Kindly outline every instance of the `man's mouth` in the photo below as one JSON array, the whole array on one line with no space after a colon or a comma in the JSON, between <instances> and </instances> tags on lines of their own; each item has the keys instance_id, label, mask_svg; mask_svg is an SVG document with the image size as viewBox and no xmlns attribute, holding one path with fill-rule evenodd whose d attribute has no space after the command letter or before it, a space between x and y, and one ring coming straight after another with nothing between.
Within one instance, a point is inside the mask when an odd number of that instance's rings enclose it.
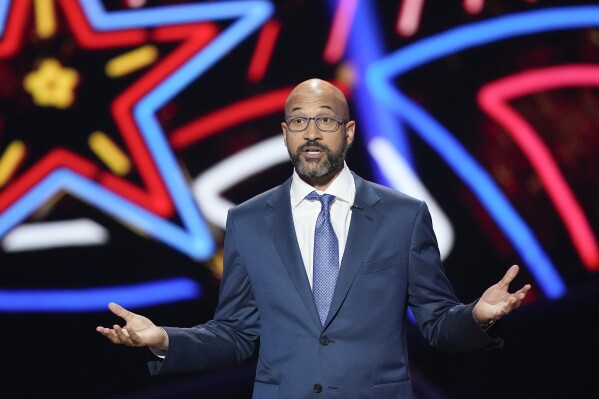
<instances>
[{"instance_id":1,"label":"man's mouth","mask_svg":"<svg viewBox=\"0 0 599 399\"><path fill-rule=\"evenodd\" d=\"M315 154L319 153L324 152L324 149L318 146L305 146L302 150L303 152L308 153Z\"/></svg>"},{"instance_id":2,"label":"man's mouth","mask_svg":"<svg viewBox=\"0 0 599 399\"><path fill-rule=\"evenodd\" d=\"M320 155L325 152L324 151L323 149L317 146L307 146L302 149L303 155L307 158L313 158L320 157Z\"/></svg>"}]
</instances>

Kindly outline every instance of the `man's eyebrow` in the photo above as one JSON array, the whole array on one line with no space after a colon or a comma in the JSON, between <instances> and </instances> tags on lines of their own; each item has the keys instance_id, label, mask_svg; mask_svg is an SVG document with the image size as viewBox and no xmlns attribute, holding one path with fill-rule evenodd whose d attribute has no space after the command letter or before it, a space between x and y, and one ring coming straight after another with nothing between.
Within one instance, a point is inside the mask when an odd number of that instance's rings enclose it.
<instances>
[{"instance_id":1,"label":"man's eyebrow","mask_svg":"<svg viewBox=\"0 0 599 399\"><path fill-rule=\"evenodd\" d=\"M301 111L302 109L302 107L295 107L291 109L290 113L292 113L296 111ZM333 111L333 108L331 106L325 105L323 105L318 108L325 108L329 110Z\"/></svg>"}]
</instances>

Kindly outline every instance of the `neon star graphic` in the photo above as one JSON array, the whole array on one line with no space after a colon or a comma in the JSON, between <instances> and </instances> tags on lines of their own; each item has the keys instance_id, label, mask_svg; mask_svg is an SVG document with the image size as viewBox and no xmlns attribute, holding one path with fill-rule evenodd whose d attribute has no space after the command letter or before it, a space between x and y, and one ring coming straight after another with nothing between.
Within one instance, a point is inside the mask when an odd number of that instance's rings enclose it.
<instances>
[{"instance_id":1,"label":"neon star graphic","mask_svg":"<svg viewBox=\"0 0 599 399\"><path fill-rule=\"evenodd\" d=\"M214 253L214 243L157 117L158 111L267 21L273 12L273 6L267 1L252 1L164 6L141 9L109 11L97 0L60 0L55 3L63 13L68 27L80 48L91 51L139 46L138 51L129 53L129 61L140 62L139 68L150 66L146 72L112 101L110 111L133 167L139 175L140 185L134 184L108 168L64 147L54 147L25 170L14 171L0 192L0 237L21 223L58 193L66 192L101 210L110 216L197 260L208 259ZM34 11L42 21L43 38L52 37L54 29L38 9L32 10L31 1L0 1L0 60L9 59L23 48L27 20ZM179 45L161 60L154 61L155 53L151 47L143 47L150 40L158 43L178 41ZM15 301L34 299L36 295L13 291L1 293ZM94 132L94 139L103 145L115 147L102 132ZM105 307L105 299L95 294L88 308ZM220 32L214 25L205 22L230 21ZM64 292L43 292L46 301L52 302L52 295L61 296ZM113 74L128 74L126 70L111 68ZM156 285L152 288L159 292L163 287ZM82 290L80 300L87 298Z\"/></svg>"}]
</instances>

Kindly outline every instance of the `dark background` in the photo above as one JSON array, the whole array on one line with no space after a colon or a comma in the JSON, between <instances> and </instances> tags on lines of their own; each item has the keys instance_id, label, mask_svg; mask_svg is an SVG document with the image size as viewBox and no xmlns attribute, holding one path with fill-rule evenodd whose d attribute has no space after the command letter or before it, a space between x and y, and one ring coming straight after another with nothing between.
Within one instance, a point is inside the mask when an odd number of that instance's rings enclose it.
<instances>
[{"instance_id":1,"label":"dark background","mask_svg":"<svg viewBox=\"0 0 599 399\"><path fill-rule=\"evenodd\" d=\"M461 354L445 354L430 348L413 325L409 326L409 351L416 398L526 398L596 397L597 378L594 363L599 351L596 339L599 329L599 281L597 273L584 265L534 169L518 147L476 104L476 94L483 84L526 70L568 64L599 64L599 30L591 27L511 38L460 52L415 68L393 83L458 136L460 143L488 171L529 226L563 278L567 291L561 298L547 299L517 252L470 189L433 150L406 127L414 170L453 224L456 240L444 267L462 301L472 301L501 277L510 264L522 265L515 288L529 282L534 286L524 306L505 320L505 346L500 350ZM1 384L4 397L111 398L251 398L254 358L237 369L186 375L150 377L145 362L154 358L148 350L114 346L94 331L97 325L109 326L120 321L106 310L83 312L0 312ZM195 299L134 309L161 325L192 326L211 318L217 302L221 247L213 258L199 262L125 225L67 192L30 217L27 223L87 218L108 229L111 239L101 246L55 248L22 252L0 251L0 289L71 288L119 285L183 275L202 286L202 295ZM232 103L293 85L313 76L336 81L347 89L350 106L356 118L358 139L347 158L350 168L367 179L380 180L359 130L369 116L363 109L358 111L353 87L365 78L355 64L356 54L331 63L322 59L337 2L305 1L276 1L273 18L282 25L264 75L257 82L247 79L247 69L257 44L258 32L249 37L162 109L159 116L166 133ZM16 137L26 142L30 152L13 179L17 178L49 149L62 145L92 160L93 156L80 132L95 123L113 127L111 138L122 144L107 110L113 98L146 72L140 70L124 80L94 81L96 89L78 90L74 107L87 112L58 111L36 106L18 83L36 61L51 56L80 71L92 74L101 63L125 50L93 50L77 48L60 7L69 2L57 3L58 34L47 42L35 37L33 12L27 21L21 50L15 56L0 58L0 152ZM540 134L579 202L596 236L599 231L599 192L597 181L599 162L599 90L590 86L539 92L509 102ZM394 28L402 1L363 2L357 8L371 4L384 54L456 27L509 14L596 2L588 1L486 1L480 13L468 14L460 2L425 1L418 30L410 37L400 36ZM190 182L221 159L279 133L282 110L232 127L173 152ZM292 173L289 162L272 167L231 187L222 195L236 204L282 182ZM161 56L175 50L177 43L157 43ZM178 1L151 1L142 7L175 6ZM130 3L104 2L112 10L128 10ZM222 228L211 226L218 247L222 239ZM359 24L353 24L349 41L361 33ZM126 178L137 184L140 178L133 172ZM227 29L228 21L215 23L219 30Z\"/></svg>"}]
</instances>

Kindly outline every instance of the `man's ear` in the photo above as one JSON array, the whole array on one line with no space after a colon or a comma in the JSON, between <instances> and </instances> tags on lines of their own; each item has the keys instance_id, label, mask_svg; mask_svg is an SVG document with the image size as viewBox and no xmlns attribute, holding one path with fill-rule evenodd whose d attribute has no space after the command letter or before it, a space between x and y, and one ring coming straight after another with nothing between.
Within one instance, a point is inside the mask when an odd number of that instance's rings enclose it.
<instances>
[{"instance_id":1,"label":"man's ear","mask_svg":"<svg viewBox=\"0 0 599 399\"><path fill-rule=\"evenodd\" d=\"M356 126L355 121L350 121L345 124L345 132L348 145L352 144L354 139L355 129Z\"/></svg>"},{"instance_id":2,"label":"man's ear","mask_svg":"<svg viewBox=\"0 0 599 399\"><path fill-rule=\"evenodd\" d=\"M283 123L282 121L281 126L283 133L283 137L285 146L287 147L287 134L288 132L287 125L284 121Z\"/></svg>"}]
</instances>

